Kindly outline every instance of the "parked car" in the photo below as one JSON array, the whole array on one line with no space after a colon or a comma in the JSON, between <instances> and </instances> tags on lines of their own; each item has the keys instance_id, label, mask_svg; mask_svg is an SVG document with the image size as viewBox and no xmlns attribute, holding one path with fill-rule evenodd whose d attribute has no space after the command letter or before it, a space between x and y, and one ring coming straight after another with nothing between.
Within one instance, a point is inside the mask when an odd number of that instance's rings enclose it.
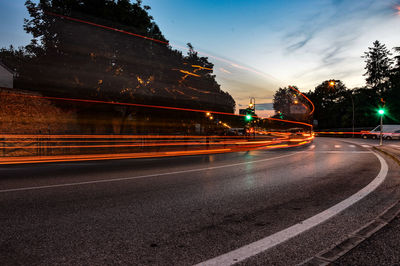
<instances>
[{"instance_id":1,"label":"parked car","mask_svg":"<svg viewBox=\"0 0 400 266\"><path fill-rule=\"evenodd\" d=\"M383 138L390 140L391 139L400 139L400 130L397 130L392 133L385 133L383 134Z\"/></svg>"},{"instance_id":2,"label":"parked car","mask_svg":"<svg viewBox=\"0 0 400 266\"><path fill-rule=\"evenodd\" d=\"M400 125L383 125L382 131L383 133L383 138L387 139L400 138ZM381 130L380 125L368 132L367 132L364 133L360 136L365 139L370 138L374 139L379 138Z\"/></svg>"}]
</instances>

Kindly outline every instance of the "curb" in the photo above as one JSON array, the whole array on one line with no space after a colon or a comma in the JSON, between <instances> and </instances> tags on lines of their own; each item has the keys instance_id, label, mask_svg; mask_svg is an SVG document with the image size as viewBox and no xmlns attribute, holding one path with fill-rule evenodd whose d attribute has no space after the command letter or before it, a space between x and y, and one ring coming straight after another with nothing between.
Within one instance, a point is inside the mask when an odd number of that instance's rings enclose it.
<instances>
[{"instance_id":1,"label":"curb","mask_svg":"<svg viewBox=\"0 0 400 266\"><path fill-rule=\"evenodd\" d=\"M373 146L373 150L374 149L388 156L398 163L400 166L400 159L396 156L389 152L388 152L383 149L379 148L375 146Z\"/></svg>"},{"instance_id":2,"label":"curb","mask_svg":"<svg viewBox=\"0 0 400 266\"><path fill-rule=\"evenodd\" d=\"M400 201L398 201L393 204L387 208L379 215L376 218L359 229L347 235L346 239L340 242L338 242L314 256L296 265L301 266L328 265L334 263L338 259L367 239L389 223L391 221L400 213Z\"/></svg>"},{"instance_id":3,"label":"curb","mask_svg":"<svg viewBox=\"0 0 400 266\"><path fill-rule=\"evenodd\" d=\"M398 200L383 211L383 212L370 222L353 232L347 235L347 237L343 240L334 244L328 248L322 251L316 255L298 264L298 266L331 265L339 258L344 255L377 232L391 222L396 216L400 214L400 200ZM394 155L388 152L374 146L373 149L383 153L390 157L394 160L400 165L400 159Z\"/></svg>"}]
</instances>

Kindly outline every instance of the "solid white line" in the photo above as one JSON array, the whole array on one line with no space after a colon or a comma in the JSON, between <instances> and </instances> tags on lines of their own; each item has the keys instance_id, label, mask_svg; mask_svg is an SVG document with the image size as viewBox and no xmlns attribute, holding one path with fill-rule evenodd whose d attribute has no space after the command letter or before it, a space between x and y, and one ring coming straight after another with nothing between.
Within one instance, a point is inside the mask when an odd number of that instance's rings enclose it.
<instances>
[{"instance_id":1,"label":"solid white line","mask_svg":"<svg viewBox=\"0 0 400 266\"><path fill-rule=\"evenodd\" d=\"M344 151L312 151L314 152L309 151L304 153L326 153L330 154L328 153L337 154L356 154L361 153L359 154L366 153L370 154L372 152L368 151L346 151L342 150Z\"/></svg>"},{"instance_id":2,"label":"solid white line","mask_svg":"<svg viewBox=\"0 0 400 266\"><path fill-rule=\"evenodd\" d=\"M196 266L213 265L232 265L265 251L294 237L326 221L362 199L376 189L386 178L388 170L388 166L385 160L381 156L374 152L371 152L379 159L381 166L380 171L373 181L372 181L365 187L353 195L328 209L314 216L281 231L232 251L209 260L197 264Z\"/></svg>"},{"instance_id":3,"label":"solid white line","mask_svg":"<svg viewBox=\"0 0 400 266\"><path fill-rule=\"evenodd\" d=\"M341 148L341 145L334 145L335 148Z\"/></svg>"},{"instance_id":4,"label":"solid white line","mask_svg":"<svg viewBox=\"0 0 400 266\"><path fill-rule=\"evenodd\" d=\"M304 151L295 152L290 154L269 158L251 161L219 166L186 170L163 173L153 174L139 176L119 178L111 179L97 180L80 182L59 184L51 185L40 186L28 187L16 188L0 190L0 194L1 193L32 190L52 188L83 185L92 184L102 183L115 182L130 180L144 178L160 176L178 174L203 171L230 167L252 163L255 163L279 159L287 157L301 153L304 153Z\"/></svg>"}]
</instances>

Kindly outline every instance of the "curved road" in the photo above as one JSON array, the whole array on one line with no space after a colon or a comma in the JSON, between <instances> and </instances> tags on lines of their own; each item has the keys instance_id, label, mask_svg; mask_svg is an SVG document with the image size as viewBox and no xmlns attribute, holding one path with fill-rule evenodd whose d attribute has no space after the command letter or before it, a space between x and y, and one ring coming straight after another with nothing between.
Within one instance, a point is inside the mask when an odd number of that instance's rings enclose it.
<instances>
[{"instance_id":1,"label":"curved road","mask_svg":"<svg viewBox=\"0 0 400 266\"><path fill-rule=\"evenodd\" d=\"M15 166L0 167L0 257L3 264L83 264L188 265L203 262L259 240L307 219L350 197L375 179L381 170L381 163L368 146L344 142L339 139L319 138L306 147L269 151L256 151L226 154L152 159ZM384 205L390 203L394 190L375 196L371 196L319 226L241 263L286 265L299 263L341 238L381 211Z\"/></svg>"}]
</instances>

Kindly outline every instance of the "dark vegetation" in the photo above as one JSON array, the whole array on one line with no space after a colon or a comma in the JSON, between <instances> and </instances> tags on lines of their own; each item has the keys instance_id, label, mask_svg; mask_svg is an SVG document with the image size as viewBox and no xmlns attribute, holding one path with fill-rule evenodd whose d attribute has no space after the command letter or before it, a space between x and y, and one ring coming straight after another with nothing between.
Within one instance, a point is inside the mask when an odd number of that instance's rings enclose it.
<instances>
[{"instance_id":1,"label":"dark vegetation","mask_svg":"<svg viewBox=\"0 0 400 266\"><path fill-rule=\"evenodd\" d=\"M15 88L47 96L98 100L111 102L169 106L234 113L235 102L229 94L221 90L213 74L213 64L205 57L200 57L189 42L187 56L172 48L148 12L150 6L143 6L140 0L132 3L128 0L42 0L37 4L29 0L25 4L31 17L25 20L24 29L34 37L27 47L1 49L0 58L7 66L16 70L17 76L14 82ZM121 105L103 104L86 104L70 101L52 101L56 106L68 112L74 111L81 131L113 133L142 133L147 132L170 133L176 131L187 133L194 131L195 124L204 121L204 113L162 110ZM144 36L155 41L71 20L56 15L62 15Z\"/></svg>"},{"instance_id":2,"label":"dark vegetation","mask_svg":"<svg viewBox=\"0 0 400 266\"><path fill-rule=\"evenodd\" d=\"M384 118L384 124L400 124L400 47L393 48L395 55L393 58L387 47L376 40L373 44L363 56L366 64L365 68L366 86L361 88L348 89L342 81L333 79L324 81L313 90L305 94L315 105L315 111L312 119L317 121L316 129L352 128L353 124L353 106L354 108L354 124L355 128L364 128L375 127L379 122L379 117L376 110L383 107L386 111ZM289 106L293 104L293 91L288 88L280 88L274 96L274 109L277 116L285 116L290 117Z\"/></svg>"}]
</instances>

